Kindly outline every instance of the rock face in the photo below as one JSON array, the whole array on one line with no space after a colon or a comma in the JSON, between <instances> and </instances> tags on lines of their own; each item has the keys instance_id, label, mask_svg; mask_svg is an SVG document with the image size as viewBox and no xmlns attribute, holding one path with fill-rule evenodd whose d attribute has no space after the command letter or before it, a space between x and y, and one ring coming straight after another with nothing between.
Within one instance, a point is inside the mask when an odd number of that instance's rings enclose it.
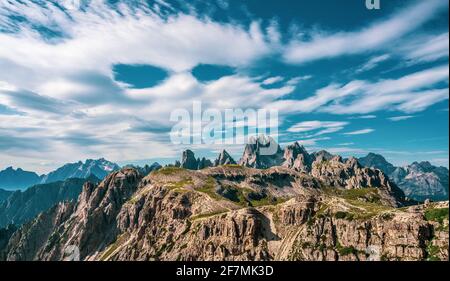
<instances>
[{"instance_id":1,"label":"rock face","mask_svg":"<svg viewBox=\"0 0 450 281\"><path fill-rule=\"evenodd\" d=\"M118 165L102 158L97 160L87 159L84 163L80 161L76 163L67 164L50 173L42 178L41 183L47 183L59 181L63 181L70 178L86 178L92 175L100 179L106 178L105 176L114 171L115 171L121 168Z\"/></svg>"},{"instance_id":2,"label":"rock face","mask_svg":"<svg viewBox=\"0 0 450 281\"><path fill-rule=\"evenodd\" d=\"M49 209L59 202L67 200L76 200L81 191L83 185L86 181L90 181L97 183L99 180L94 177L91 177L87 179L70 179L63 181L46 184L41 184L33 186L24 191L16 191L0 204L0 228L11 224L20 225L32 219L40 213Z\"/></svg>"},{"instance_id":3,"label":"rock face","mask_svg":"<svg viewBox=\"0 0 450 281\"><path fill-rule=\"evenodd\" d=\"M23 189L38 183L40 182L41 178L40 176L33 172L25 171L20 168L14 169L11 167L9 167L4 170L0 171L0 188L16 190L19 189Z\"/></svg>"},{"instance_id":4,"label":"rock face","mask_svg":"<svg viewBox=\"0 0 450 281\"><path fill-rule=\"evenodd\" d=\"M261 138L257 138L254 143L250 143L245 146L244 152L239 164L248 167L259 169L264 169L269 168L275 166L280 166L283 162L283 152L278 144L274 144L269 140ZM268 149L272 145L276 146L276 153L269 155L265 155L260 151L263 149Z\"/></svg>"},{"instance_id":5,"label":"rock face","mask_svg":"<svg viewBox=\"0 0 450 281\"><path fill-rule=\"evenodd\" d=\"M222 150L218 157L214 162L214 166L226 165L235 164L236 164L235 160L230 156L226 150Z\"/></svg>"},{"instance_id":6,"label":"rock face","mask_svg":"<svg viewBox=\"0 0 450 281\"><path fill-rule=\"evenodd\" d=\"M5 189L0 189L0 203L7 199L13 192L14 191L4 190Z\"/></svg>"},{"instance_id":7,"label":"rock face","mask_svg":"<svg viewBox=\"0 0 450 281\"><path fill-rule=\"evenodd\" d=\"M432 165L428 162L415 162L404 167L396 167L385 160L383 156L377 154L369 153L367 156L359 159L361 164L367 167L373 167L382 170L395 183L403 190L406 196L418 201L422 201L429 199L436 201L444 200L448 200L449 196L449 172L447 168L443 167L437 167Z\"/></svg>"},{"instance_id":8,"label":"rock face","mask_svg":"<svg viewBox=\"0 0 450 281\"><path fill-rule=\"evenodd\" d=\"M70 202L59 203L49 210L41 214L31 222L26 224L13 234L7 247L6 259L11 260L64 260L65 250L74 244L79 248L81 257L85 259L91 254L104 250L106 246L114 242L118 234L116 218L123 204L132 197L142 177L136 169L125 168L111 174L97 186L89 182L85 183L76 203Z\"/></svg>"}]
</instances>

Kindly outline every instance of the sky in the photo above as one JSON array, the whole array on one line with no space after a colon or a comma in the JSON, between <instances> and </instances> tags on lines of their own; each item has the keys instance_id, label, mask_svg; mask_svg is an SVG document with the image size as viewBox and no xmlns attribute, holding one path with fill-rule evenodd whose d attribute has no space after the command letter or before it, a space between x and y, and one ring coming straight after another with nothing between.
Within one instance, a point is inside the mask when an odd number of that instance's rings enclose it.
<instances>
[{"instance_id":1,"label":"sky","mask_svg":"<svg viewBox=\"0 0 450 281\"><path fill-rule=\"evenodd\" d=\"M244 145L219 145L215 144L173 145L169 139L173 124L170 113L177 108L191 109L193 101L201 101L204 109L213 108L224 109L231 108L276 109L279 113L278 141L282 146L299 140L310 152L323 149L345 156L362 156L370 152L380 153L395 166L425 160L437 165L448 166L449 60L448 0L411 1L397 0L381 0L380 10L367 10L364 0L333 1L329 0L308 1L212 0L208 1L154 0L105 1L99 0L81 1L1 0L0 5L0 169L10 166L46 173L68 162L102 157L120 164L170 163L179 158L182 150L190 148L198 155L214 159L223 147L238 159L242 154Z\"/></svg>"}]
</instances>

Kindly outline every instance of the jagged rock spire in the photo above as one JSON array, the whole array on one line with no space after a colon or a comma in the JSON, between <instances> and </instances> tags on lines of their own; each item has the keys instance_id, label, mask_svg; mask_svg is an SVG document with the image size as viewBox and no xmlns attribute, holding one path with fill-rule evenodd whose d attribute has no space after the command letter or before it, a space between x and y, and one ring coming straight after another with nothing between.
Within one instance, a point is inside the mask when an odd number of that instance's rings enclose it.
<instances>
[{"instance_id":1,"label":"jagged rock spire","mask_svg":"<svg viewBox=\"0 0 450 281\"><path fill-rule=\"evenodd\" d=\"M250 143L246 144L243 155L238 164L249 167L260 169L265 169L274 166L280 166L283 162L283 152L278 144L274 143L277 147L275 153L271 155L263 155L260 150L263 148L267 148L274 144L272 139L268 138L260 137L256 138L254 143Z\"/></svg>"},{"instance_id":2,"label":"jagged rock spire","mask_svg":"<svg viewBox=\"0 0 450 281\"><path fill-rule=\"evenodd\" d=\"M230 156L226 150L222 150L218 157L214 162L214 166L217 166L231 164L236 164L235 160Z\"/></svg>"}]
</instances>

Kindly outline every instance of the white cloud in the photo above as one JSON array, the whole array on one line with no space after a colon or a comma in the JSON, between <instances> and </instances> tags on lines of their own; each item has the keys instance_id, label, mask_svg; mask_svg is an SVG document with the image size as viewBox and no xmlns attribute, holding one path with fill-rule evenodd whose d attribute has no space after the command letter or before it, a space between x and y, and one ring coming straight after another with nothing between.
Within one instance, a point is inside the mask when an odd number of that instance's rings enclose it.
<instances>
[{"instance_id":1,"label":"white cloud","mask_svg":"<svg viewBox=\"0 0 450 281\"><path fill-rule=\"evenodd\" d=\"M317 140L317 137L322 135L334 133L342 130L349 122L335 121L320 121L316 120L314 121L306 121L298 123L294 125L287 129L288 132L295 133L308 133L301 136L305 139L310 139Z\"/></svg>"},{"instance_id":2,"label":"white cloud","mask_svg":"<svg viewBox=\"0 0 450 281\"><path fill-rule=\"evenodd\" d=\"M284 54L285 61L291 63L301 63L319 59L336 57L343 55L355 54L372 51L378 48L385 48L386 45L417 28L433 17L438 10L445 9L448 5L448 1L444 0L430 0L428 1L417 1L414 5L395 14L387 20L375 23L358 31L350 32L342 32L331 34L326 34L320 33L312 34L312 40L306 41L301 41L297 40L290 43Z\"/></svg>"},{"instance_id":3,"label":"white cloud","mask_svg":"<svg viewBox=\"0 0 450 281\"><path fill-rule=\"evenodd\" d=\"M314 95L302 100L296 100L288 99L278 100L266 106L269 108L275 108L279 110L281 114L300 113L319 111L334 114L366 114L386 109L402 111L408 113L419 112L434 104L443 100L448 99L448 88L441 88L430 90L426 89L443 82L448 84L448 78L449 72L448 65L443 65L406 75L397 79L388 79L375 82L356 80L343 85L333 83L316 91Z\"/></svg>"},{"instance_id":4,"label":"white cloud","mask_svg":"<svg viewBox=\"0 0 450 281\"><path fill-rule=\"evenodd\" d=\"M367 62L355 71L358 73L370 70L374 68L380 64L382 62L387 60L391 57L389 54L386 54L378 56L372 58Z\"/></svg>"},{"instance_id":5,"label":"white cloud","mask_svg":"<svg viewBox=\"0 0 450 281\"><path fill-rule=\"evenodd\" d=\"M342 133L345 135L358 135L367 134L372 132L376 130L369 128L366 129L363 129L350 132Z\"/></svg>"},{"instance_id":6,"label":"white cloud","mask_svg":"<svg viewBox=\"0 0 450 281\"><path fill-rule=\"evenodd\" d=\"M376 117L376 115L362 115L360 116L354 116L348 118L350 119L375 119Z\"/></svg>"},{"instance_id":7,"label":"white cloud","mask_svg":"<svg viewBox=\"0 0 450 281\"><path fill-rule=\"evenodd\" d=\"M364 149L357 148L351 147L330 147L324 149L333 154L342 154L340 153L349 154L366 154L368 151Z\"/></svg>"},{"instance_id":8,"label":"white cloud","mask_svg":"<svg viewBox=\"0 0 450 281\"><path fill-rule=\"evenodd\" d=\"M292 126L287 130L290 132L307 132L316 130L321 129L334 129L338 128L342 129L344 126L348 124L348 122L330 121L319 121L315 120L317 121L306 121L298 123Z\"/></svg>"},{"instance_id":9,"label":"white cloud","mask_svg":"<svg viewBox=\"0 0 450 281\"><path fill-rule=\"evenodd\" d=\"M403 115L405 116L401 116L389 117L388 119L395 122L396 121L400 121L410 119L416 117L412 115Z\"/></svg>"},{"instance_id":10,"label":"white cloud","mask_svg":"<svg viewBox=\"0 0 450 281\"><path fill-rule=\"evenodd\" d=\"M261 83L264 85L270 85L275 83L280 82L284 80L284 78L280 76L276 76L274 77L270 77L266 79Z\"/></svg>"},{"instance_id":11,"label":"white cloud","mask_svg":"<svg viewBox=\"0 0 450 281\"><path fill-rule=\"evenodd\" d=\"M449 50L449 35L448 31L443 33L432 35L420 35L408 40L404 42L395 49L399 55L404 56L408 62L408 64L413 64L423 62L429 62L437 60L443 58L448 58Z\"/></svg>"}]
</instances>

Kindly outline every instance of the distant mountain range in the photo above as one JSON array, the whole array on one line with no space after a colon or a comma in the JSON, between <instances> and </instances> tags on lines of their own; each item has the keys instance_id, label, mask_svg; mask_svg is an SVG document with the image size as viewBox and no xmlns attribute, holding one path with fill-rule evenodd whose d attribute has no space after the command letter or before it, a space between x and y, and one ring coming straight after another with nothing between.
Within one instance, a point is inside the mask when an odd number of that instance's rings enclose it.
<instances>
[{"instance_id":1,"label":"distant mountain range","mask_svg":"<svg viewBox=\"0 0 450 281\"><path fill-rule=\"evenodd\" d=\"M100 179L102 179L112 172L121 169L118 165L102 158L95 160L89 159L84 162L80 161L76 163L69 163L42 177L41 183L47 183L64 180L70 178L86 178L91 175L93 175Z\"/></svg>"},{"instance_id":2,"label":"distant mountain range","mask_svg":"<svg viewBox=\"0 0 450 281\"><path fill-rule=\"evenodd\" d=\"M436 167L426 161L422 162L413 162L412 164L402 167L396 167L387 161L382 155L370 153L366 156L358 159L361 164L367 167L371 167L379 169L382 171L395 183L403 190L406 196L418 201L422 201L429 199L436 201L444 200L448 200L449 196L449 170L445 167Z\"/></svg>"},{"instance_id":3,"label":"distant mountain range","mask_svg":"<svg viewBox=\"0 0 450 281\"><path fill-rule=\"evenodd\" d=\"M111 172L121 169L118 165L102 158L97 160L89 159L84 162L80 161L75 163L68 163L46 175L40 176L34 172L25 171L20 168L16 169L9 167L2 171L0 171L0 188L8 190L13 190L24 189L37 184L42 184L60 181L63 181L70 178L86 178L92 175L100 179L102 179Z\"/></svg>"}]
</instances>

